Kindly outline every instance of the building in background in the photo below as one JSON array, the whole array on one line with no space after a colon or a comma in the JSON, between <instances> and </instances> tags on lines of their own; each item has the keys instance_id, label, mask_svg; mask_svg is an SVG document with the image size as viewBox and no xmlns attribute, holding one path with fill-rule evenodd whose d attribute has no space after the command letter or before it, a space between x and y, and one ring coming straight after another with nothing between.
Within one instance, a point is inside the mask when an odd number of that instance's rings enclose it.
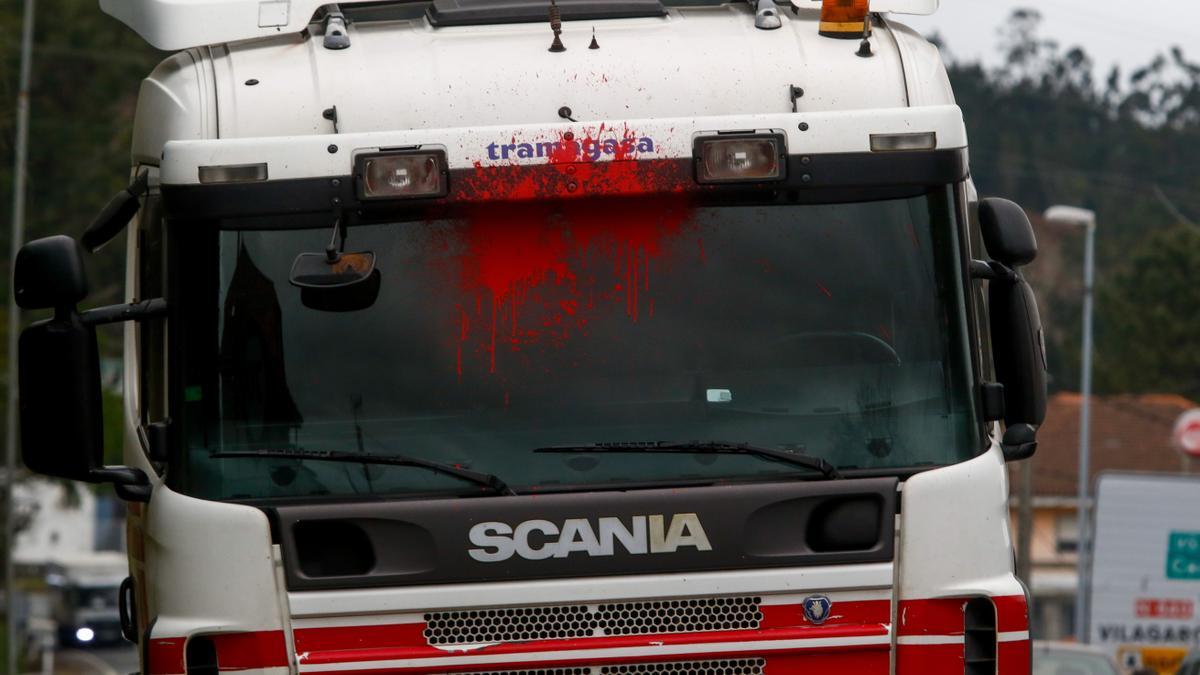
<instances>
[{"instance_id":1,"label":"building in background","mask_svg":"<svg viewBox=\"0 0 1200 675\"><path fill-rule=\"evenodd\" d=\"M1074 608L1076 589L1076 563L1078 523L1076 518L1077 464L1080 394L1060 393L1051 397L1045 422L1038 433L1039 449L1032 461L1033 481L1033 509L1031 550L1032 572L1028 583L1032 592L1031 627L1034 639L1069 639L1074 630ZM1180 414L1198 405L1178 395L1136 395L1094 396L1092 400L1091 481L1094 489L1096 475L1108 471L1134 471L1160 473L1200 472L1200 462L1193 468L1171 445L1172 428ZM1010 467L1012 496L1010 506L1015 541L1018 524L1019 474L1018 465Z\"/></svg>"}]
</instances>

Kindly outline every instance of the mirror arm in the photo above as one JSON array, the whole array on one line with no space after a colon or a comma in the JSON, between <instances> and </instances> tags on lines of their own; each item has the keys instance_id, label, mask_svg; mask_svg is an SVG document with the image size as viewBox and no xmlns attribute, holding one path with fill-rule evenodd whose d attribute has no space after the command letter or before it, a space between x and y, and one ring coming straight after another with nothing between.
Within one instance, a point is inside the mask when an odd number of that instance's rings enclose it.
<instances>
[{"instance_id":1,"label":"mirror arm","mask_svg":"<svg viewBox=\"0 0 1200 675\"><path fill-rule=\"evenodd\" d=\"M975 279L994 280L1006 281L1012 283L1016 281L1020 278L1016 271L1001 263L994 261L971 260L969 264L969 271L971 278Z\"/></svg>"},{"instance_id":2,"label":"mirror arm","mask_svg":"<svg viewBox=\"0 0 1200 675\"><path fill-rule=\"evenodd\" d=\"M150 500L152 486L146 474L141 469L119 466L94 469L89 473L88 481L96 483L112 483L118 496L125 501L145 503Z\"/></svg>"},{"instance_id":3,"label":"mirror arm","mask_svg":"<svg viewBox=\"0 0 1200 675\"><path fill-rule=\"evenodd\" d=\"M81 318L84 324L91 326L130 321L140 321L163 316L167 313L169 307L167 302L163 297L131 303L107 306L81 312Z\"/></svg>"},{"instance_id":4,"label":"mirror arm","mask_svg":"<svg viewBox=\"0 0 1200 675\"><path fill-rule=\"evenodd\" d=\"M149 181L148 170L142 169L128 187L117 193L96 217L81 237L81 242L88 251L93 253L113 238L124 229L140 208L140 200L148 191Z\"/></svg>"},{"instance_id":5,"label":"mirror arm","mask_svg":"<svg viewBox=\"0 0 1200 675\"><path fill-rule=\"evenodd\" d=\"M1019 461L1027 459L1034 455L1038 446L1037 437L1037 427L1027 424L1015 424L1006 428L1001 441L1001 445L1006 461Z\"/></svg>"}]
</instances>

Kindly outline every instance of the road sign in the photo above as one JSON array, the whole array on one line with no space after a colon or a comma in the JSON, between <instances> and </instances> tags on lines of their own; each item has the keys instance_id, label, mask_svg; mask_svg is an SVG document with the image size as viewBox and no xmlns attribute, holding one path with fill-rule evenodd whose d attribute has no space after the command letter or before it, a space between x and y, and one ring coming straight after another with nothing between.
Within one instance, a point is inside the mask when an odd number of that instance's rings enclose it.
<instances>
[{"instance_id":1,"label":"road sign","mask_svg":"<svg viewBox=\"0 0 1200 675\"><path fill-rule=\"evenodd\" d=\"M1200 644L1200 476L1104 473L1099 479L1096 495L1095 531L1091 602L1090 642L1107 648L1124 663L1138 662L1162 673L1173 672L1171 668L1188 650Z\"/></svg>"},{"instance_id":2,"label":"road sign","mask_svg":"<svg viewBox=\"0 0 1200 675\"><path fill-rule=\"evenodd\" d=\"M1200 409L1193 409L1183 413L1178 419L1173 430L1172 441L1176 448L1188 456L1200 458Z\"/></svg>"},{"instance_id":3,"label":"road sign","mask_svg":"<svg viewBox=\"0 0 1200 675\"><path fill-rule=\"evenodd\" d=\"M1200 532L1187 532L1173 531L1169 534L1166 567L1166 575L1168 579L1187 579L1200 580Z\"/></svg>"}]
</instances>

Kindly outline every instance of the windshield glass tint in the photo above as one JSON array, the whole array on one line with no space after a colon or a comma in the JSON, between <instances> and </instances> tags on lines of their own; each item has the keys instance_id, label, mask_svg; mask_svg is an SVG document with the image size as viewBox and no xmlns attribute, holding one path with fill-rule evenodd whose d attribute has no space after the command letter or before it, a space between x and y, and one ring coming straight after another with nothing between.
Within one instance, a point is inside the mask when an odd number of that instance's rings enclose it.
<instances>
[{"instance_id":1,"label":"windshield glass tint","mask_svg":"<svg viewBox=\"0 0 1200 675\"><path fill-rule=\"evenodd\" d=\"M337 312L312 309L288 275L300 253L324 252L333 228L255 230L253 222L224 222L222 228L187 225L185 299L189 318L183 399L188 459L175 478L192 494L220 498L454 491L473 487L457 478L414 467L372 466L289 459L211 458L215 452L254 450L334 451L418 457L498 475L518 491L688 480L777 478L806 470L744 454L535 454L536 447L630 441L713 441L745 443L820 456L843 469L916 467L957 462L978 452L952 196L948 187L913 199L834 205L738 205L696 208L659 200L497 204L423 220L350 227L344 250L374 253L378 296L369 307Z\"/></svg>"}]
</instances>

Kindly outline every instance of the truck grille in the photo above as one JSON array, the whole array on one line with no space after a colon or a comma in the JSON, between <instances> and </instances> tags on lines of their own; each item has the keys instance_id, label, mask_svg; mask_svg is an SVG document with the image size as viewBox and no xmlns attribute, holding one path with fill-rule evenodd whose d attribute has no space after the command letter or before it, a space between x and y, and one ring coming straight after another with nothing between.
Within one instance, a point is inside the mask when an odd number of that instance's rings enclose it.
<instances>
[{"instance_id":1,"label":"truck grille","mask_svg":"<svg viewBox=\"0 0 1200 675\"><path fill-rule=\"evenodd\" d=\"M425 614L426 627L424 634L429 645L476 644L555 639L757 629L762 621L760 597L740 596L609 603L594 605L563 605L450 611ZM607 675L637 675L640 671L613 671ZM544 671L558 675L578 675L566 670ZM682 664L658 664L674 666ZM690 675L691 671L679 671Z\"/></svg>"},{"instance_id":2,"label":"truck grille","mask_svg":"<svg viewBox=\"0 0 1200 675\"><path fill-rule=\"evenodd\" d=\"M474 675L764 675L765 659L738 659L629 664L582 667L497 671L470 674Z\"/></svg>"}]
</instances>

